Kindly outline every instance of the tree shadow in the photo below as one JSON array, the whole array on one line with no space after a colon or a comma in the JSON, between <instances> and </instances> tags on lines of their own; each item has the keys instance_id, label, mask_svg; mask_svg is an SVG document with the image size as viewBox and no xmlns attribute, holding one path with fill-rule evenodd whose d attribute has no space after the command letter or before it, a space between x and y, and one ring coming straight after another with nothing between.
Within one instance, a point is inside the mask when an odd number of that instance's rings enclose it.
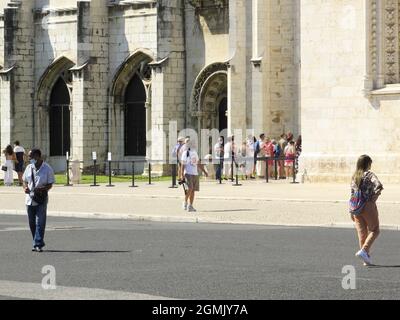
<instances>
[{"instance_id":1,"label":"tree shadow","mask_svg":"<svg viewBox=\"0 0 400 320\"><path fill-rule=\"evenodd\" d=\"M45 250L42 252L49 253L82 253L80 254L91 253L130 253L133 251L117 251L109 250L111 251L103 250L75 250L77 251L69 250Z\"/></svg>"},{"instance_id":2,"label":"tree shadow","mask_svg":"<svg viewBox=\"0 0 400 320\"><path fill-rule=\"evenodd\" d=\"M388 268L400 268L400 265L372 265L368 266L369 269L373 269Z\"/></svg>"}]
</instances>

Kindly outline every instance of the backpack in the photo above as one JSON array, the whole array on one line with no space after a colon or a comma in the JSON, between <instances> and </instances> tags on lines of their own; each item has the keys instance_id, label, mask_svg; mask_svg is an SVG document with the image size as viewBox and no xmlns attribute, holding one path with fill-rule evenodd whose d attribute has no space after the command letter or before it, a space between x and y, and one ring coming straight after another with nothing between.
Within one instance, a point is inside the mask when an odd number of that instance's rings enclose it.
<instances>
[{"instance_id":1,"label":"backpack","mask_svg":"<svg viewBox=\"0 0 400 320\"><path fill-rule=\"evenodd\" d=\"M349 201L349 212L354 215L360 215L362 212L367 202L364 196L360 186L356 192L352 195Z\"/></svg>"}]
</instances>

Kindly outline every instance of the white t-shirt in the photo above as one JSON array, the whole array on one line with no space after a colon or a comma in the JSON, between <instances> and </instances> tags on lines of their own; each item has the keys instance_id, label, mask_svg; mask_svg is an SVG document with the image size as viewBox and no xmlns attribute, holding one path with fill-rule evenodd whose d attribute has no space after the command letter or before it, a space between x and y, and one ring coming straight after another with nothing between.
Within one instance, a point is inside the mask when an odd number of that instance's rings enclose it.
<instances>
[{"instance_id":1,"label":"white t-shirt","mask_svg":"<svg viewBox=\"0 0 400 320\"><path fill-rule=\"evenodd\" d=\"M198 176L198 169L199 157L196 151L191 151L191 149L188 153L187 151L182 154L182 164L185 165L185 174L190 175ZM189 152L189 157L188 155Z\"/></svg>"},{"instance_id":2,"label":"white t-shirt","mask_svg":"<svg viewBox=\"0 0 400 320\"><path fill-rule=\"evenodd\" d=\"M223 147L224 149L223 145L220 144L222 143L217 143L216 145L215 143L214 150L214 155L216 159L222 159L224 158Z\"/></svg>"},{"instance_id":3,"label":"white t-shirt","mask_svg":"<svg viewBox=\"0 0 400 320\"><path fill-rule=\"evenodd\" d=\"M16 146L14 149L14 153L25 153L25 152L24 148L20 146Z\"/></svg>"},{"instance_id":4,"label":"white t-shirt","mask_svg":"<svg viewBox=\"0 0 400 320\"><path fill-rule=\"evenodd\" d=\"M224 153L224 158L227 159L231 159L232 157L232 144L233 143L229 142L225 144Z\"/></svg>"}]
</instances>

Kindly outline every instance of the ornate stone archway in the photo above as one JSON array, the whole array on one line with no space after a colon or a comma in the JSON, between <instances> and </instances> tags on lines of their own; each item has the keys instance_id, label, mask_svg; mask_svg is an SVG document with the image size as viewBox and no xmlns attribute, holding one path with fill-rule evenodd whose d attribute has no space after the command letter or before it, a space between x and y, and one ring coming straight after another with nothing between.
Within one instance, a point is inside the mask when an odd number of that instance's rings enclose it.
<instances>
[{"instance_id":1,"label":"ornate stone archway","mask_svg":"<svg viewBox=\"0 0 400 320\"><path fill-rule=\"evenodd\" d=\"M206 129L213 129L218 128L218 118L219 110L218 110L221 100L227 97L227 77L228 63L216 63L207 67L200 73L195 82L195 85L192 92L191 103L191 111L190 113L193 119L192 124L197 130Z\"/></svg>"}]
</instances>

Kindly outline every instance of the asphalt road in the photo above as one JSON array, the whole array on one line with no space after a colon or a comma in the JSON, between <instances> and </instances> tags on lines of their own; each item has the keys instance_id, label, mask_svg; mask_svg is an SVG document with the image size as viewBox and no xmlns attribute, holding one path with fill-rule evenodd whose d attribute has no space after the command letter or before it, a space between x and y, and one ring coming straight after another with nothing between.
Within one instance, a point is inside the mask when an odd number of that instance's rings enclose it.
<instances>
[{"instance_id":1,"label":"asphalt road","mask_svg":"<svg viewBox=\"0 0 400 320\"><path fill-rule=\"evenodd\" d=\"M0 216L0 299L20 298L25 299L178 299L223 300L310 299L400 299L400 231L383 231L373 253L373 261L380 266L366 269L354 256L357 246L355 231L350 229L267 227L263 226L159 223L144 223L116 220L89 220L66 218L49 218L46 239L47 246L44 253L32 253L30 235L25 218L16 216ZM57 290L44 290L40 285L44 276L41 272L45 265L55 266ZM343 266L354 265L356 272L356 290L346 290L342 289Z\"/></svg>"}]
</instances>

